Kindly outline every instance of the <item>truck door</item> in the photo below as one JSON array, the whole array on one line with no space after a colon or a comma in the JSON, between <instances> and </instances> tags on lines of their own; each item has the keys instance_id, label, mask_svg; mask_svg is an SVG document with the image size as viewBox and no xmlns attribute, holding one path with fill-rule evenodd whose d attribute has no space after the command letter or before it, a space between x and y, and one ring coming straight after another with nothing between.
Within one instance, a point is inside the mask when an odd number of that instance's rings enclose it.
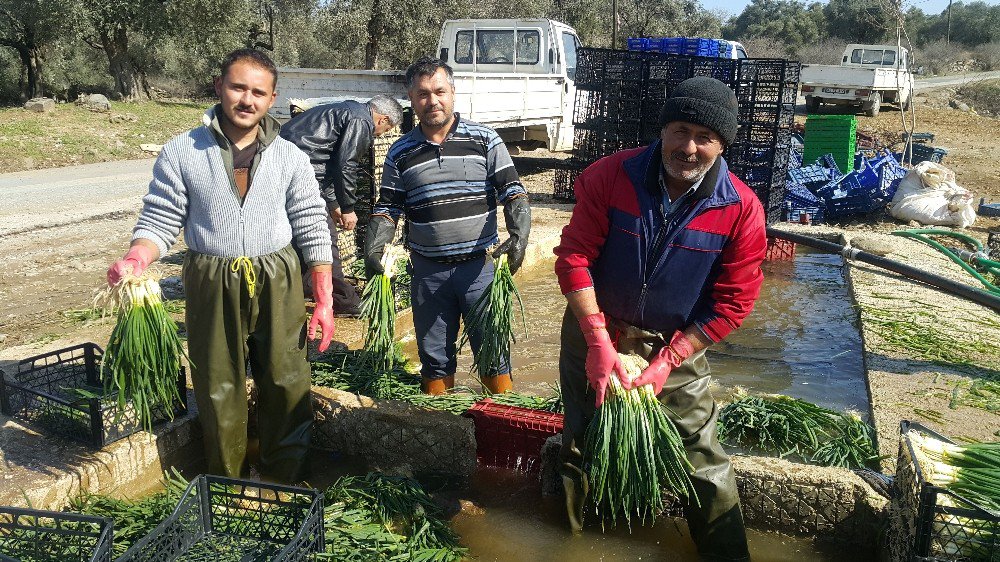
<instances>
[{"instance_id":1,"label":"truck door","mask_svg":"<svg viewBox=\"0 0 1000 562\"><path fill-rule=\"evenodd\" d=\"M565 30L559 31L561 39L562 63L565 75L565 80L563 86L563 101L562 105L563 111L562 120L556 140L555 146L550 145L549 150L573 150L573 126L574 106L576 95L575 81L577 62L577 50L581 44L575 34ZM549 135L551 140L553 135Z\"/></svg>"}]
</instances>

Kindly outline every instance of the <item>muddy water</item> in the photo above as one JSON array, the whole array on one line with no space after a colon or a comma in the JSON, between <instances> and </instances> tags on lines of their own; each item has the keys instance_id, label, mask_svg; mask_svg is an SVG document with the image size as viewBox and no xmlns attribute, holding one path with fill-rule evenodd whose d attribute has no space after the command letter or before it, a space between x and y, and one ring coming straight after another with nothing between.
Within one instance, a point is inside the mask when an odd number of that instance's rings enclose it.
<instances>
[{"instance_id":1,"label":"muddy water","mask_svg":"<svg viewBox=\"0 0 1000 562\"><path fill-rule=\"evenodd\" d=\"M708 350L714 380L724 388L742 386L754 392L787 394L839 410L854 409L868 413L868 401L861 360L861 342L841 268L841 257L813 252L799 245L795 262L768 262L764 264L765 282L755 308L741 328ZM513 359L516 389L524 392L546 394L558 379L559 329L566 303L558 288L550 265L542 265L516 277L525 308L528 337L513 347ZM476 380L467 374L472 361L467 347L459 358L458 378L460 383L476 385ZM411 339L407 352L416 357L416 345Z\"/></svg>"},{"instance_id":2,"label":"muddy water","mask_svg":"<svg viewBox=\"0 0 1000 562\"><path fill-rule=\"evenodd\" d=\"M562 497L542 497L537 480L508 470L494 469L480 469L473 479L472 488L465 497L481 508L481 512L463 511L452 520L452 524L475 559L484 562L557 562L570 561L579 562L652 560L675 562L695 562L699 560L683 519L661 518L651 527L634 526L630 533L627 527L601 530L599 526L589 527L579 534L573 534L568 529ZM754 562L789 562L837 560L839 558L817 550L809 541L748 529L749 545Z\"/></svg>"}]
</instances>

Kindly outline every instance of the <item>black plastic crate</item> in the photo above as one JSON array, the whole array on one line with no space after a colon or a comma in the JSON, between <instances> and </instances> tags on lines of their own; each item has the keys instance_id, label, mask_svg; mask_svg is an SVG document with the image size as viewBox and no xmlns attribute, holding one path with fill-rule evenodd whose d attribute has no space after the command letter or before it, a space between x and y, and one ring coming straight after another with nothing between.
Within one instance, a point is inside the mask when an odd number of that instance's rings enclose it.
<instances>
[{"instance_id":1,"label":"black plastic crate","mask_svg":"<svg viewBox=\"0 0 1000 562\"><path fill-rule=\"evenodd\" d=\"M736 94L740 109L741 128L736 140L724 154L730 168L753 189L766 207L769 222L780 221L783 211L784 178L788 165L800 63L778 59L755 59L731 60L658 53L585 48L578 51L577 104L574 110L575 136L573 154L581 169L600 158L621 150L646 145L656 141L660 132L657 116L664 102L680 82L694 76L713 76L730 86ZM556 174L553 194L558 198L569 198L568 173ZM581 89L591 91L584 95L578 93Z\"/></svg>"},{"instance_id":2,"label":"black plastic crate","mask_svg":"<svg viewBox=\"0 0 1000 562\"><path fill-rule=\"evenodd\" d=\"M112 562L112 520L104 518L79 514L10 507L0 507L0 560L7 562L13 561L52 562Z\"/></svg>"},{"instance_id":3,"label":"black plastic crate","mask_svg":"<svg viewBox=\"0 0 1000 562\"><path fill-rule=\"evenodd\" d=\"M951 441L918 423L903 421L900 428L901 436L897 467L894 483L890 545L892 559L910 562L941 562L992 561L1000 559L1000 516L991 513L975 502L946 489L927 482L915 456L913 445L907 437L907 431L912 429L947 443Z\"/></svg>"},{"instance_id":4,"label":"black plastic crate","mask_svg":"<svg viewBox=\"0 0 1000 562\"><path fill-rule=\"evenodd\" d=\"M95 343L85 343L21 360L12 376L0 372L0 409L4 414L26 422L44 431L87 443L93 447L100 448L143 429L141 421L131 407L123 411L118 407L116 395L105 394L100 378L100 373L103 350ZM181 400L173 405L174 418L187 412L187 399L185 371L183 366L178 374L177 389ZM162 422L171 418L163 407L153 410L154 422ZM77 390L89 391L93 396L82 396Z\"/></svg>"},{"instance_id":5,"label":"black plastic crate","mask_svg":"<svg viewBox=\"0 0 1000 562\"><path fill-rule=\"evenodd\" d=\"M235 562L250 561L291 562L312 560L314 554L323 552L325 545L323 521L323 495L317 490L206 475L200 475L191 482L179 500L177 508L167 519L125 552L116 562L157 562L166 561L205 562Z\"/></svg>"}]
</instances>

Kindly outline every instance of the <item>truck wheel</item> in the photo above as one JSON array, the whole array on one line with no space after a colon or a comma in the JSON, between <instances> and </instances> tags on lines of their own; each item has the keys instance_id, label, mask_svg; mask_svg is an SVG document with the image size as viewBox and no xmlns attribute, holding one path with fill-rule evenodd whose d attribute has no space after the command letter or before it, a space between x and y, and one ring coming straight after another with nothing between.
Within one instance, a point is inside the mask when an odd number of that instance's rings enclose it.
<instances>
[{"instance_id":1,"label":"truck wheel","mask_svg":"<svg viewBox=\"0 0 1000 562\"><path fill-rule=\"evenodd\" d=\"M870 117L876 117L879 113L882 101L881 93L875 92L872 98L865 107L865 114Z\"/></svg>"},{"instance_id":2,"label":"truck wheel","mask_svg":"<svg viewBox=\"0 0 1000 562\"><path fill-rule=\"evenodd\" d=\"M812 113L818 111L821 104L821 99L817 97L813 96L806 96L806 106L807 112Z\"/></svg>"}]
</instances>

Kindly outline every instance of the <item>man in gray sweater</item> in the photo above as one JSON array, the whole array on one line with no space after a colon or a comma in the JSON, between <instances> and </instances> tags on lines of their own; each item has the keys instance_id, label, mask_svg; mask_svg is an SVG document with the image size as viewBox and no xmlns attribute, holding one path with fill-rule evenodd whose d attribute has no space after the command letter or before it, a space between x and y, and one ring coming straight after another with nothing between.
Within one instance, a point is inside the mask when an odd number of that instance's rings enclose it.
<instances>
[{"instance_id":1,"label":"man in gray sweater","mask_svg":"<svg viewBox=\"0 0 1000 562\"><path fill-rule=\"evenodd\" d=\"M277 72L273 63L261 52L245 49L228 54L214 86L221 102L205 113L204 125L171 139L160 153L128 253L108 269L108 284L115 285L129 272L137 276L151 263L167 252L183 228L188 249L183 266L189 358L210 473L238 478L246 467L248 409L245 382L248 362L258 390L257 417L260 430L260 472L266 478L293 483L304 477L304 463L311 433L310 369L306 357L306 335L311 340L322 330L320 352L327 348L335 330L332 306L331 243L324 204L308 158L292 144L277 136L278 123L265 112L274 104ZM293 238L311 270L316 308L307 329L300 261L292 246Z\"/></svg>"}]
</instances>

